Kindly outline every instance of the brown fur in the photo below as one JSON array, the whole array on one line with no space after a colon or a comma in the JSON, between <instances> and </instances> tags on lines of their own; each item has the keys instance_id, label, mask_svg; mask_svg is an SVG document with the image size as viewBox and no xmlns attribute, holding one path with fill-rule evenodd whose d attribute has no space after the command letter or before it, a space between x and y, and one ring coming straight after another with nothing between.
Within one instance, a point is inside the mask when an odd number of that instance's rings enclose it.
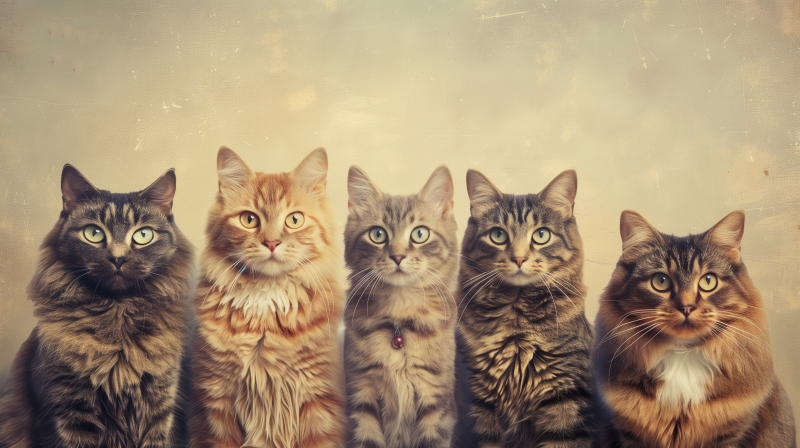
<instances>
[{"instance_id":1,"label":"brown fur","mask_svg":"<svg viewBox=\"0 0 800 448\"><path fill-rule=\"evenodd\" d=\"M334 243L333 218L325 191L327 158L323 149L314 150L293 172L276 174L254 173L229 149L221 148L219 154L220 192L209 214L207 230L208 244L201 257L202 276L196 291L198 331L195 343L193 381L195 406L191 421L192 445L196 447L336 447L344 443L343 362L338 328L343 305L338 252ZM259 215L259 225L251 231L241 226L239 216L245 210ZM305 223L298 230L285 227L286 216L297 211L304 213ZM281 241L276 250L282 261L268 261L266 241ZM261 292L270 287L283 292L288 300L273 302ZM240 300L245 290L255 295L247 300Z\"/></svg>"},{"instance_id":2,"label":"brown fur","mask_svg":"<svg viewBox=\"0 0 800 448\"><path fill-rule=\"evenodd\" d=\"M621 220L623 252L608 286L602 295L597 320L597 336L594 366L597 385L610 420L601 445L609 447L795 447L795 431L791 407L785 392L774 372L763 303L741 259L740 243L744 228L744 212L732 212L706 233L679 238L659 233L636 212L624 211ZM682 359L681 368L686 368L688 356L702 356L709 362L705 379L694 381L681 380L674 383L685 395L671 394L665 361L676 348ZM665 292L658 292L651 283L652 275L665 272L671 279L671 288ZM699 289L698 283L708 272L718 277L717 287L708 293Z\"/></svg>"}]
</instances>

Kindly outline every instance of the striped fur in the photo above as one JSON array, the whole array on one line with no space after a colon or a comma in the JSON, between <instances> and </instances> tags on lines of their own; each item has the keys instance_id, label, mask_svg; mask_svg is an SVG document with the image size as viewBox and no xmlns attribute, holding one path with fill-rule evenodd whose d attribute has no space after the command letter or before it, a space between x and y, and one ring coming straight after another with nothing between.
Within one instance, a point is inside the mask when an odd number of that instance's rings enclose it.
<instances>
[{"instance_id":1,"label":"striped fur","mask_svg":"<svg viewBox=\"0 0 800 448\"><path fill-rule=\"evenodd\" d=\"M190 423L193 447L250 447L293 448L338 447L344 444L344 384L341 338L337 331L343 306L338 250L334 238L334 221L325 187L328 158L323 148L316 149L292 172L275 174L255 173L232 151L222 147L218 157L220 191L209 215L207 230L208 243L201 257L202 275L195 294L198 325L193 357L193 393L195 404ZM244 211L258 216L258 224L253 228L244 228L240 217ZM302 213L305 221L297 228L289 228L286 221L296 212Z\"/></svg>"},{"instance_id":2,"label":"striped fur","mask_svg":"<svg viewBox=\"0 0 800 448\"><path fill-rule=\"evenodd\" d=\"M171 211L171 204L175 189L175 176L171 170L141 193L115 194L94 188L75 168L66 165L62 174L64 209L56 225L42 244L37 271L28 288L38 324L16 356L8 382L0 393L0 447L168 447L174 444L177 393L183 347L187 332L188 306L193 264L192 246L175 225ZM136 245L131 242L133 231L146 226L153 229L155 237L149 245ZM98 243L90 243L83 234L87 225L96 225L104 230L107 239ZM112 259L126 257L127 261L116 266Z\"/></svg>"},{"instance_id":3,"label":"striped fur","mask_svg":"<svg viewBox=\"0 0 800 448\"><path fill-rule=\"evenodd\" d=\"M472 397L472 421L461 425L472 427L480 447L589 447L593 433L592 392L590 361L592 333L584 313L583 257L582 244L572 211L577 184L575 171L565 171L539 194L517 195L503 194L481 173L471 169L466 177L471 204L471 215L462 244L462 257L459 278L459 346L470 374L469 381ZM534 232L547 228L551 236L543 245L533 241Z\"/></svg>"},{"instance_id":4,"label":"striped fur","mask_svg":"<svg viewBox=\"0 0 800 448\"><path fill-rule=\"evenodd\" d=\"M436 169L419 195L391 196L380 192L359 168L351 167L349 176L350 210L345 232L345 260L351 270L349 300L345 313L347 385L349 426L349 446L367 448L450 447L456 416L455 399L455 305L452 293L457 266L456 224L452 212L453 186L449 171L443 166ZM421 226L429 230L428 239L419 243L411 241L411 232ZM386 232L386 242L378 243L371 241L369 232L377 226ZM392 342L397 332L405 340L401 348L393 348Z\"/></svg>"},{"instance_id":5,"label":"striped fur","mask_svg":"<svg viewBox=\"0 0 800 448\"><path fill-rule=\"evenodd\" d=\"M694 447L795 447L795 430L791 407L786 393L774 373L762 300L748 275L740 254L744 225L744 212L733 212L704 234L676 237L660 233L635 212L625 210L621 217L623 252L610 281L601 298L596 327L598 336L593 363L595 376L607 420L600 447L621 447L687 448ZM668 287L657 290L654 275L663 275L670 279ZM701 289L703 279L710 274L716 277L714 288Z\"/></svg>"}]
</instances>

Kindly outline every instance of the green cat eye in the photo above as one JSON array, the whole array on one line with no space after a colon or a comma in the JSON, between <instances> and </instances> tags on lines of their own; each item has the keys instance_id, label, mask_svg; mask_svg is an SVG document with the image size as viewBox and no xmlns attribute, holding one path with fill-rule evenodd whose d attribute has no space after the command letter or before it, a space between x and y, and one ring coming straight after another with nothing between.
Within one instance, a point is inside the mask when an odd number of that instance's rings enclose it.
<instances>
[{"instance_id":1,"label":"green cat eye","mask_svg":"<svg viewBox=\"0 0 800 448\"><path fill-rule=\"evenodd\" d=\"M244 228L251 229L257 227L259 224L259 220L257 215L251 212L243 212L240 216L240 222Z\"/></svg>"},{"instance_id":2,"label":"green cat eye","mask_svg":"<svg viewBox=\"0 0 800 448\"><path fill-rule=\"evenodd\" d=\"M550 240L551 236L550 230L546 228L542 228L537 230L533 233L532 239L534 243L539 244L545 244Z\"/></svg>"},{"instance_id":3,"label":"green cat eye","mask_svg":"<svg viewBox=\"0 0 800 448\"><path fill-rule=\"evenodd\" d=\"M139 245L145 245L151 242L154 237L154 233L152 229L148 227L144 227L135 231L132 238L135 243Z\"/></svg>"},{"instance_id":4,"label":"green cat eye","mask_svg":"<svg viewBox=\"0 0 800 448\"><path fill-rule=\"evenodd\" d=\"M490 232L490 240L496 244L503 244L507 242L508 238L508 234L503 229L497 228L493 228Z\"/></svg>"},{"instance_id":5,"label":"green cat eye","mask_svg":"<svg viewBox=\"0 0 800 448\"><path fill-rule=\"evenodd\" d=\"M373 227L369 232L369 237L372 242L379 244L384 243L387 239L386 231L380 227Z\"/></svg>"},{"instance_id":6,"label":"green cat eye","mask_svg":"<svg viewBox=\"0 0 800 448\"><path fill-rule=\"evenodd\" d=\"M658 274L653 275L651 279L651 285L656 291L663 292L667 291L671 288L672 284L671 280L666 274L660 273L656 273Z\"/></svg>"},{"instance_id":7,"label":"green cat eye","mask_svg":"<svg viewBox=\"0 0 800 448\"><path fill-rule=\"evenodd\" d=\"M89 225L84 228L84 235L87 240L93 243L99 243L105 240L105 235L102 229L95 225Z\"/></svg>"},{"instance_id":8,"label":"green cat eye","mask_svg":"<svg viewBox=\"0 0 800 448\"><path fill-rule=\"evenodd\" d=\"M428 239L430 234L429 229L423 226L419 226L412 231L411 236L411 240L416 243L424 243Z\"/></svg>"},{"instance_id":9,"label":"green cat eye","mask_svg":"<svg viewBox=\"0 0 800 448\"><path fill-rule=\"evenodd\" d=\"M718 280L715 274L709 273L700 278L699 287L702 291L707 292L713 291L718 285Z\"/></svg>"}]
</instances>

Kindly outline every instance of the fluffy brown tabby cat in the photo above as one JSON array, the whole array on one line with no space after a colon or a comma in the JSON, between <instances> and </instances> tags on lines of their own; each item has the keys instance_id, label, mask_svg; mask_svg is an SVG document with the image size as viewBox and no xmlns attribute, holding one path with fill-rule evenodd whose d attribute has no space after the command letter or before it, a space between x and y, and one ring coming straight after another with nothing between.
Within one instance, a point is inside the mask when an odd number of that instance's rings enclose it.
<instances>
[{"instance_id":1,"label":"fluffy brown tabby cat","mask_svg":"<svg viewBox=\"0 0 800 448\"><path fill-rule=\"evenodd\" d=\"M39 322L14 359L9 379L0 395L0 447L167 447L173 445L174 419L180 364L186 332L193 261L192 248L176 226L171 212L176 180L172 169L141 193L115 194L95 188L72 165L65 165L62 174L63 210L53 230L46 237L40 249L38 268L27 290Z\"/></svg>"},{"instance_id":2,"label":"fluffy brown tabby cat","mask_svg":"<svg viewBox=\"0 0 800 448\"><path fill-rule=\"evenodd\" d=\"M592 390L590 359L592 332L583 312L585 288L582 282L583 250L573 211L577 185L576 173L570 170L560 174L538 194L518 195L502 194L480 171L468 170L467 185L471 207L471 214L463 241L459 293L461 319L458 328L462 339L459 346L469 371L475 432L481 447L589 447L593 433Z\"/></svg>"},{"instance_id":3,"label":"fluffy brown tabby cat","mask_svg":"<svg viewBox=\"0 0 800 448\"><path fill-rule=\"evenodd\" d=\"M340 338L337 334L343 305L340 274L340 257L335 244L334 221L326 191L327 157L324 148L316 149L291 172L272 174L254 172L230 149L222 147L218 154L219 193L209 215L207 230L208 244L202 255L202 275L196 294L198 325L194 356L193 377L195 408L191 421L193 447L331 447L344 445L344 426L343 366Z\"/></svg>"},{"instance_id":4,"label":"fluffy brown tabby cat","mask_svg":"<svg viewBox=\"0 0 800 448\"><path fill-rule=\"evenodd\" d=\"M705 233L680 238L660 233L636 212L623 211L620 224L623 252L609 284L602 295L597 320L598 338L594 362L597 387L611 416L612 427L602 444L609 447L795 447L795 430L791 407L786 393L774 373L762 300L749 277L740 253L744 226L744 214L741 210L731 213Z\"/></svg>"},{"instance_id":5,"label":"fluffy brown tabby cat","mask_svg":"<svg viewBox=\"0 0 800 448\"><path fill-rule=\"evenodd\" d=\"M456 416L455 399L455 306L452 294L457 264L456 223L452 213L453 195L452 179L446 166L437 167L419 194L409 196L392 196L381 192L360 169L354 166L350 169L348 183L350 211L345 232L345 260L352 272L348 306L345 312L348 407L350 432L349 445L353 447L450 447Z\"/></svg>"}]
</instances>

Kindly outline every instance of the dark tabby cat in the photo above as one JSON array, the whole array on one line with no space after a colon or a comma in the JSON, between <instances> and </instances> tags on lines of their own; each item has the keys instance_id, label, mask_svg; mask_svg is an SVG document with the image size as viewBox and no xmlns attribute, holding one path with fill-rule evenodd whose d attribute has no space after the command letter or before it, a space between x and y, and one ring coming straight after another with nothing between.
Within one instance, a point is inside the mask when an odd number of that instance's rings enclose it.
<instances>
[{"instance_id":1,"label":"dark tabby cat","mask_svg":"<svg viewBox=\"0 0 800 448\"><path fill-rule=\"evenodd\" d=\"M119 195L95 188L72 165L65 165L62 174L63 212L41 247L38 266L27 292L39 322L14 359L8 381L0 393L0 447L172 447L173 424L180 365L187 328L188 294L190 289L193 261L192 246L173 223L172 204L175 188L175 175L171 169L144 191Z\"/></svg>"},{"instance_id":2,"label":"dark tabby cat","mask_svg":"<svg viewBox=\"0 0 800 448\"><path fill-rule=\"evenodd\" d=\"M442 166L437 168L419 194L408 196L393 196L381 192L358 167L351 167L348 182L350 211L345 232L345 257L347 265L352 270L349 302L344 315L347 327L345 356L350 432L349 446L366 448L411 447L449 447L456 419L455 394L455 331L456 309L452 292L458 262L457 258L456 223L452 213L453 185L448 169Z\"/></svg>"},{"instance_id":3,"label":"dark tabby cat","mask_svg":"<svg viewBox=\"0 0 800 448\"><path fill-rule=\"evenodd\" d=\"M597 321L598 338L594 364L598 392L611 417L611 428L601 447L662 447L666 448L721 447L796 447L794 420L788 396L774 373L762 300L750 278L741 257L741 241L744 231L744 212L732 212L704 234L679 237L660 233L635 211L624 211L621 216L622 253L611 280L601 298Z\"/></svg>"},{"instance_id":4,"label":"dark tabby cat","mask_svg":"<svg viewBox=\"0 0 800 448\"><path fill-rule=\"evenodd\" d=\"M584 313L585 288L582 282L583 250L573 211L577 185L576 173L570 170L560 174L539 194L517 195L503 194L481 173L470 169L466 177L471 206L471 215L462 244L459 302L459 348L469 371L475 434L481 447L589 447L593 436L592 387L590 361L592 332Z\"/></svg>"}]
</instances>

